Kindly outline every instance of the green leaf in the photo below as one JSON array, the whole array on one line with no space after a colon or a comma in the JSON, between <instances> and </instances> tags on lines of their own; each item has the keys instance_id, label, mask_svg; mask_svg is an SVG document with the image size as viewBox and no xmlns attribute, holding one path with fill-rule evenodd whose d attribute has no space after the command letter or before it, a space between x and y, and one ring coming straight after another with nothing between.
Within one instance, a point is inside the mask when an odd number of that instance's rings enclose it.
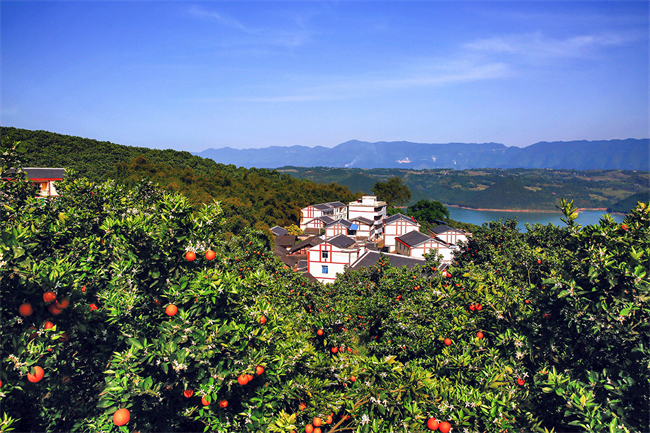
<instances>
[{"instance_id":1,"label":"green leaf","mask_svg":"<svg viewBox=\"0 0 650 433\"><path fill-rule=\"evenodd\" d=\"M127 340L129 344L137 349L143 349L144 346L140 343L140 341L134 338L128 338L128 340Z\"/></svg>"}]
</instances>

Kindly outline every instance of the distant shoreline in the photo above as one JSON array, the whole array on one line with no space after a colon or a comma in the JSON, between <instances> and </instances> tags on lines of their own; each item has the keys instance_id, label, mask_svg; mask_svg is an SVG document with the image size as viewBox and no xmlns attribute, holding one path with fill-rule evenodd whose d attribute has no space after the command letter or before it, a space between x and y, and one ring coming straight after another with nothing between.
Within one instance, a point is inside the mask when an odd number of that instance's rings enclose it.
<instances>
[{"instance_id":1,"label":"distant shoreline","mask_svg":"<svg viewBox=\"0 0 650 433\"><path fill-rule=\"evenodd\" d=\"M495 209L479 208L475 208L464 206L456 205L444 204L445 207L450 207L469 210L478 211L508 212L536 213L557 213L561 214L562 212L558 210L557 211L551 210L542 210L520 209ZM587 211L601 211L606 212L608 208L578 208L577 210L578 212ZM609 214L620 215L627 215L624 213L616 212L612 212Z\"/></svg>"}]
</instances>

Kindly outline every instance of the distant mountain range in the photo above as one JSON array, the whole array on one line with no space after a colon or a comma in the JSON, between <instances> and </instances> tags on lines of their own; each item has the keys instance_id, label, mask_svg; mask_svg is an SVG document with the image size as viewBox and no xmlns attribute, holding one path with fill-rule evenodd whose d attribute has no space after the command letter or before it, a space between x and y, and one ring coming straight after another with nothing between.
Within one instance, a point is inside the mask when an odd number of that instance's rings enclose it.
<instances>
[{"instance_id":1,"label":"distant mountain range","mask_svg":"<svg viewBox=\"0 0 650 433\"><path fill-rule=\"evenodd\" d=\"M278 146L256 149L211 148L194 154L220 163L246 167L275 168L289 165L307 167L317 166L359 168L400 168L423 169L450 168L459 170L477 168L537 168L585 170L602 169L650 170L650 139L627 139L619 140L552 142L539 142L523 148L506 146L499 143L458 143L436 144L405 142L367 142L352 140L338 145L332 148L299 146L283 147Z\"/></svg>"}]
</instances>

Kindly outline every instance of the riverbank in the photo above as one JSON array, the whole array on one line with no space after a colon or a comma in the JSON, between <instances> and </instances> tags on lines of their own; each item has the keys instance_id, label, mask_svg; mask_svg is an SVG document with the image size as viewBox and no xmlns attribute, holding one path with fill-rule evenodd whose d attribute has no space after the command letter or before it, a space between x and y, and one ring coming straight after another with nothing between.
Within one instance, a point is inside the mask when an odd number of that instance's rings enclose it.
<instances>
[{"instance_id":1,"label":"riverbank","mask_svg":"<svg viewBox=\"0 0 650 433\"><path fill-rule=\"evenodd\" d=\"M480 208L476 208L458 205L442 204L446 207L450 207L469 210L478 211L510 212L525 213L563 213L559 210L535 209L502 209ZM608 208L577 208L577 212L588 211L606 212ZM611 214L622 215L626 215L625 213L615 212L611 212Z\"/></svg>"}]
</instances>

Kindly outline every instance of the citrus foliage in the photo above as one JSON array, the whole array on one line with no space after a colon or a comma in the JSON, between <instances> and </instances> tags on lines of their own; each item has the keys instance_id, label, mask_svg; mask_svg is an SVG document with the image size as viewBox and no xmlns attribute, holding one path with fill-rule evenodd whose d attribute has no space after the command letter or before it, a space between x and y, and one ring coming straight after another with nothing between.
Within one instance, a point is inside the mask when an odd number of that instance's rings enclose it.
<instances>
[{"instance_id":1,"label":"citrus foliage","mask_svg":"<svg viewBox=\"0 0 650 433\"><path fill-rule=\"evenodd\" d=\"M227 223L217 202L194 208L183 195L160 191L144 181L128 187L111 182L98 184L75 178L60 184L61 197L43 202L19 192L30 185L3 182L0 204L6 217L0 221L0 299L2 355L0 371L3 423L20 431L302 431L317 418L323 419L322 431L424 432L431 417L450 423L455 431L563 431L648 430L648 270L650 210L641 203L621 226L606 218L597 226L581 228L572 221L573 209L566 203L567 228L534 226L522 234L508 221L483 226L463 248L450 269L441 273L433 256L421 267L409 270L393 268L385 257L376 266L344 274L332 285L313 284L284 267L272 255L267 237L250 228L226 241L222 235ZM16 164L15 149L7 149L2 167ZM35 367L43 368L44 376L34 382L28 374L38 373ZM21 306L28 303L33 307L29 316ZM54 302L44 294L55 292Z\"/></svg>"}]
</instances>

